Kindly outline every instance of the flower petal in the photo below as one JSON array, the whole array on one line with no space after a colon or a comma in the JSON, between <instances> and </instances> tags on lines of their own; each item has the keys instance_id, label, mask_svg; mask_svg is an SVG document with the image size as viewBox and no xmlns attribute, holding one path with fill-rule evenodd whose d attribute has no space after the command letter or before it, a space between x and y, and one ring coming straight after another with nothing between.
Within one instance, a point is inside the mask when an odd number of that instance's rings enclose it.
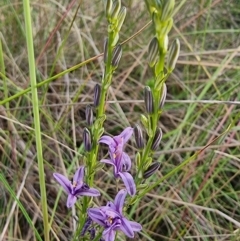
<instances>
[{"instance_id":1,"label":"flower petal","mask_svg":"<svg viewBox=\"0 0 240 241\"><path fill-rule=\"evenodd\" d=\"M53 173L53 175L56 180L64 189L68 194L71 193L71 185L72 185L70 181L64 176L58 173Z\"/></svg>"},{"instance_id":2,"label":"flower petal","mask_svg":"<svg viewBox=\"0 0 240 241\"><path fill-rule=\"evenodd\" d=\"M109 146L113 145L114 146L115 146L115 142L112 137L105 135L101 137L98 142L101 143L103 143Z\"/></svg>"},{"instance_id":3,"label":"flower petal","mask_svg":"<svg viewBox=\"0 0 240 241\"><path fill-rule=\"evenodd\" d=\"M123 189L119 191L115 198L114 202L115 208L116 206L116 211L120 213L121 214L122 214L122 210L124 203L127 193L128 192L124 189Z\"/></svg>"},{"instance_id":4,"label":"flower petal","mask_svg":"<svg viewBox=\"0 0 240 241\"><path fill-rule=\"evenodd\" d=\"M142 230L142 226L138 223L133 221L127 221L129 222L131 226L133 231L138 232Z\"/></svg>"},{"instance_id":5,"label":"flower petal","mask_svg":"<svg viewBox=\"0 0 240 241\"><path fill-rule=\"evenodd\" d=\"M82 185L84 176L84 166L80 166L78 170L76 172L73 178L73 181L77 183L78 185Z\"/></svg>"},{"instance_id":6,"label":"flower petal","mask_svg":"<svg viewBox=\"0 0 240 241\"><path fill-rule=\"evenodd\" d=\"M125 171L129 171L131 168L131 160L128 154L124 152L122 154L122 161L125 167Z\"/></svg>"},{"instance_id":7,"label":"flower petal","mask_svg":"<svg viewBox=\"0 0 240 241\"><path fill-rule=\"evenodd\" d=\"M114 229L113 231L113 226L110 226L110 227L104 230L103 232L103 236L105 241L114 241L115 239L115 237L116 233Z\"/></svg>"},{"instance_id":8,"label":"flower petal","mask_svg":"<svg viewBox=\"0 0 240 241\"><path fill-rule=\"evenodd\" d=\"M77 200L77 197L71 194L69 194L68 197L67 201L67 205L65 205L69 208L73 206Z\"/></svg>"},{"instance_id":9,"label":"flower petal","mask_svg":"<svg viewBox=\"0 0 240 241\"><path fill-rule=\"evenodd\" d=\"M96 196L100 196L100 192L96 189L92 188L90 188L86 190L81 190L81 189L76 192L75 195L78 196L90 196L94 197Z\"/></svg>"},{"instance_id":10,"label":"flower petal","mask_svg":"<svg viewBox=\"0 0 240 241\"><path fill-rule=\"evenodd\" d=\"M102 213L100 208L89 208L88 210L88 214L93 221L104 227L105 227L105 222L104 222L106 218L106 216Z\"/></svg>"},{"instance_id":11,"label":"flower petal","mask_svg":"<svg viewBox=\"0 0 240 241\"><path fill-rule=\"evenodd\" d=\"M102 159L100 162L108 164L115 166L115 164L113 160L107 159Z\"/></svg>"},{"instance_id":12,"label":"flower petal","mask_svg":"<svg viewBox=\"0 0 240 241\"><path fill-rule=\"evenodd\" d=\"M133 128L129 127L127 127L127 128L123 130L123 132L119 135L122 139L123 137L123 143L125 143L129 140L133 133Z\"/></svg>"},{"instance_id":13,"label":"flower petal","mask_svg":"<svg viewBox=\"0 0 240 241\"><path fill-rule=\"evenodd\" d=\"M122 220L122 222L120 228L125 234L127 236L131 238L135 237L134 236L134 233L130 223L128 219L127 221L127 219L123 217Z\"/></svg>"},{"instance_id":14,"label":"flower petal","mask_svg":"<svg viewBox=\"0 0 240 241\"><path fill-rule=\"evenodd\" d=\"M119 172L118 174L122 179L128 192L131 196L134 196L136 192L136 188L133 177L132 176L132 175L127 172Z\"/></svg>"}]
</instances>

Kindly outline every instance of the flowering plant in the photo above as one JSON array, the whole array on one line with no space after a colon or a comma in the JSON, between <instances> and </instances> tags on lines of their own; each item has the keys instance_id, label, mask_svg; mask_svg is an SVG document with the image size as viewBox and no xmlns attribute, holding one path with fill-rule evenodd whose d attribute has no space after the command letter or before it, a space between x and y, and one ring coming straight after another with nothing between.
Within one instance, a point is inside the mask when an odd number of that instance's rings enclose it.
<instances>
[{"instance_id":1,"label":"flowering plant","mask_svg":"<svg viewBox=\"0 0 240 241\"><path fill-rule=\"evenodd\" d=\"M55 172L53 175L57 182L61 185L68 195L67 202L67 208L73 207L77 200L82 196L80 204L78 206L78 224L73 239L75 241L79 240L79 235L85 240L98 240L113 241L117 239L118 231L120 231L130 238L134 238L134 232L142 232L142 225L127 218L123 207L131 208L134 203L142 198L147 192L160 183L159 181L151 186L144 182L154 174L160 167L160 162L153 162L153 154L158 148L162 138L162 131L158 126L158 121L161 114L165 102L167 89L165 83L168 77L174 68L179 54L179 40L173 41L166 63L164 67L165 57L168 51L168 33L172 26L172 17L174 4L174 0L163 0L161 5L158 1L146 1L149 10L152 17L156 35L150 42L149 47L149 66L153 70L155 82L153 87L146 86L144 90L144 100L146 108L146 114L141 114L141 121L148 138L145 141L142 129L138 123L134 127L127 127L119 134L114 136L110 135L103 135L104 131L103 125L106 118L105 109L105 104L108 90L111 84L114 71L117 69L122 55L122 45L118 43L120 31L126 15L126 8L121 5L121 0L106 0L105 10L108 23L108 36L104 43L104 60L105 68L101 85L97 83L94 88L94 95L93 106L87 106L85 114L87 126L83 131L83 144L85 151L85 156L83 160L86 170L86 180L84 180L84 166L80 166L74 175L72 182L67 178L61 174ZM115 179L120 178L123 182L126 189L119 190L117 185L117 193L113 202L109 200L105 206L96 207L96 205L91 197L98 197L100 193L97 189L93 188L95 175L100 166L99 163L110 164L113 168L113 174ZM135 165L132 165L132 160L124 148L134 133L137 151L135 158ZM104 144L108 146L108 151L109 157L98 160L100 144ZM93 108L95 108L96 115L94 116Z\"/></svg>"}]
</instances>

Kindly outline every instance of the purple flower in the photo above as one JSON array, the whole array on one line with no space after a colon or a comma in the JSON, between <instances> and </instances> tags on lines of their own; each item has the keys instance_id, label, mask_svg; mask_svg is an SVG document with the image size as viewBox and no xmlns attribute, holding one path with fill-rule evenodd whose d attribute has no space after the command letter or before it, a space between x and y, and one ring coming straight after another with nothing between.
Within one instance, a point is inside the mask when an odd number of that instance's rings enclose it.
<instances>
[{"instance_id":1,"label":"purple flower","mask_svg":"<svg viewBox=\"0 0 240 241\"><path fill-rule=\"evenodd\" d=\"M127 127L121 134L113 137L108 136L104 135L99 139L99 143L103 143L108 145L109 149L110 159L104 159L100 161L114 166L114 175L116 178L120 177L123 181L129 194L133 196L136 192L136 187L133 178L130 173L128 173L131 167L131 161L129 156L123 150L126 143L130 138L133 133L133 128L129 127Z\"/></svg>"},{"instance_id":2,"label":"purple flower","mask_svg":"<svg viewBox=\"0 0 240 241\"><path fill-rule=\"evenodd\" d=\"M88 214L93 221L104 227L103 236L105 239L105 241L114 241L115 237L116 230L120 230L125 233L125 235L131 238L135 237L134 236L134 231L139 232L142 228L140 224L136 222L130 221L124 217L122 211L125 198L127 194L127 190L122 190L120 191L119 191L115 198L114 203L112 202L108 202L106 206L104 206L97 208L89 208L88 210Z\"/></svg>"},{"instance_id":3,"label":"purple flower","mask_svg":"<svg viewBox=\"0 0 240 241\"><path fill-rule=\"evenodd\" d=\"M91 188L86 184L83 182L84 176L84 166L81 166L76 172L73 178L73 180L72 182L69 180L64 176L58 173L54 173L53 175L54 177L57 181L64 189L68 194L67 205L68 208L72 207L75 203L76 202L78 197L83 196L98 196L100 195L99 191L93 188Z\"/></svg>"}]
</instances>

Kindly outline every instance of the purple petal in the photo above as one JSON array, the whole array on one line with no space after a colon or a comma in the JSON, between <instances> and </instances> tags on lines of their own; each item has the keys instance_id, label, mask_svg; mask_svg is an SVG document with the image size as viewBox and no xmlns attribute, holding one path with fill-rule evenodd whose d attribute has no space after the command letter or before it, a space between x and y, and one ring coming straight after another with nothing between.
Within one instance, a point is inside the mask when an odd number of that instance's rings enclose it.
<instances>
[{"instance_id":1,"label":"purple petal","mask_svg":"<svg viewBox=\"0 0 240 241\"><path fill-rule=\"evenodd\" d=\"M128 219L127 221L127 219L123 217L122 219L122 223L120 227L120 228L125 234L127 236L131 238L135 237L134 236L134 233L130 223Z\"/></svg>"},{"instance_id":2,"label":"purple petal","mask_svg":"<svg viewBox=\"0 0 240 241\"><path fill-rule=\"evenodd\" d=\"M56 180L64 189L68 194L71 193L71 187L72 185L70 181L64 176L58 173L53 173L53 175Z\"/></svg>"},{"instance_id":3,"label":"purple petal","mask_svg":"<svg viewBox=\"0 0 240 241\"><path fill-rule=\"evenodd\" d=\"M90 188L86 190L81 190L81 189L76 192L75 195L78 196L90 196L94 197L96 196L100 196L100 192L96 189L92 188Z\"/></svg>"},{"instance_id":4,"label":"purple petal","mask_svg":"<svg viewBox=\"0 0 240 241\"><path fill-rule=\"evenodd\" d=\"M115 236L116 234L115 229L114 231L112 226L108 228L103 231L104 240L107 241L113 241L115 240Z\"/></svg>"},{"instance_id":5,"label":"purple petal","mask_svg":"<svg viewBox=\"0 0 240 241\"><path fill-rule=\"evenodd\" d=\"M122 179L124 183L129 194L129 195L134 196L136 192L136 188L133 177L127 172L119 172L118 174Z\"/></svg>"},{"instance_id":6,"label":"purple petal","mask_svg":"<svg viewBox=\"0 0 240 241\"><path fill-rule=\"evenodd\" d=\"M82 185L84 176L84 166L80 166L78 170L76 172L73 178L73 181L80 185Z\"/></svg>"},{"instance_id":7,"label":"purple petal","mask_svg":"<svg viewBox=\"0 0 240 241\"><path fill-rule=\"evenodd\" d=\"M142 230L142 226L138 223L133 221L128 221L130 224L132 228L132 230L138 232Z\"/></svg>"},{"instance_id":8,"label":"purple petal","mask_svg":"<svg viewBox=\"0 0 240 241\"><path fill-rule=\"evenodd\" d=\"M113 160L107 159L102 159L100 162L108 164L115 166L115 162L114 164Z\"/></svg>"},{"instance_id":9,"label":"purple petal","mask_svg":"<svg viewBox=\"0 0 240 241\"><path fill-rule=\"evenodd\" d=\"M114 203L110 201L108 201L106 205L106 207L110 208L116 211L117 211L116 207Z\"/></svg>"},{"instance_id":10,"label":"purple petal","mask_svg":"<svg viewBox=\"0 0 240 241\"><path fill-rule=\"evenodd\" d=\"M129 127L127 127L127 128L123 130L123 132L119 135L122 139L123 137L123 143L125 143L129 140L133 133L133 128Z\"/></svg>"},{"instance_id":11,"label":"purple petal","mask_svg":"<svg viewBox=\"0 0 240 241\"><path fill-rule=\"evenodd\" d=\"M112 137L104 135L104 136L101 137L98 142L101 143L107 144L109 146L113 145L114 146L115 146L115 142Z\"/></svg>"},{"instance_id":12,"label":"purple petal","mask_svg":"<svg viewBox=\"0 0 240 241\"><path fill-rule=\"evenodd\" d=\"M125 166L125 171L129 171L131 168L131 160L127 153L123 152L122 155L122 161Z\"/></svg>"},{"instance_id":13,"label":"purple petal","mask_svg":"<svg viewBox=\"0 0 240 241\"><path fill-rule=\"evenodd\" d=\"M104 221L106 217L105 216L101 211L100 208L89 208L88 210L88 214L93 221L104 227L105 227L105 223Z\"/></svg>"},{"instance_id":14,"label":"purple petal","mask_svg":"<svg viewBox=\"0 0 240 241\"><path fill-rule=\"evenodd\" d=\"M121 215L122 213L122 209L124 204L125 198L127 194L127 192L124 188L123 190L120 190L116 196L114 202L115 208L116 206L116 211L120 213Z\"/></svg>"},{"instance_id":15,"label":"purple petal","mask_svg":"<svg viewBox=\"0 0 240 241\"><path fill-rule=\"evenodd\" d=\"M65 205L69 208L73 206L77 200L77 197L71 194L69 194L68 197L67 201L67 205Z\"/></svg>"}]
</instances>

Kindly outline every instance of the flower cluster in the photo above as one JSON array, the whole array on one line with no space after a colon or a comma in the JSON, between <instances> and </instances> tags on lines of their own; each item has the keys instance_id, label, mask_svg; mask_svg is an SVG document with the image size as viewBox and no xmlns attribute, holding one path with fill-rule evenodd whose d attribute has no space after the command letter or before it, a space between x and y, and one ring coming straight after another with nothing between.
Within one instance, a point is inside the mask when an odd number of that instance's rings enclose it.
<instances>
[{"instance_id":1,"label":"flower cluster","mask_svg":"<svg viewBox=\"0 0 240 241\"><path fill-rule=\"evenodd\" d=\"M119 191L115 198L114 203L112 202L108 202L106 206L104 206L97 208L89 208L88 210L88 214L93 221L104 227L103 236L106 241L114 241L115 237L116 230L120 230L125 233L125 235L131 238L135 237L134 236L134 231L139 232L142 228L140 224L136 222L130 221L124 217L122 211L126 195L127 195L127 191L126 190L123 190Z\"/></svg>"},{"instance_id":2,"label":"flower cluster","mask_svg":"<svg viewBox=\"0 0 240 241\"><path fill-rule=\"evenodd\" d=\"M131 162L130 158L127 153L124 152L124 146L131 136L132 136L133 132L133 128L129 127L127 127L121 134L113 137L106 136L102 136L99 141L99 143L103 143L108 145L109 149L109 151L110 159L105 159L101 160L101 162L109 164L113 166L114 168L114 174L115 178L119 178L120 177L123 181L129 194L129 195L133 196L136 192L136 187L133 178L129 172L128 171L130 170L131 166Z\"/></svg>"},{"instance_id":3,"label":"flower cluster","mask_svg":"<svg viewBox=\"0 0 240 241\"><path fill-rule=\"evenodd\" d=\"M114 202L109 201L106 206L102 206L98 208L88 208L88 216L82 231L82 236L88 231L91 237L95 237L95 229L90 227L93 221L104 227L103 235L104 241L115 241L116 230L121 230L127 237L133 238L135 230L137 232L142 229L141 225L136 222L130 221L123 216L123 209L124 203L127 193L132 196L136 194L136 187L132 175L128 172L131 167L131 162L130 158L126 152L124 152L124 147L127 141L129 140L133 133L133 128L127 127L121 134L113 137L103 136L100 138L99 143L103 143L108 145L110 158L101 160L102 163L111 164L114 168L114 177L122 179L127 189L120 190L116 196ZM97 189L89 187L84 181L84 166L81 166L75 173L72 181L61 174L55 172L53 175L56 180L64 189L68 193L67 204L66 204L68 208L72 207L80 196L88 196L95 197L100 195L100 193Z\"/></svg>"}]
</instances>

